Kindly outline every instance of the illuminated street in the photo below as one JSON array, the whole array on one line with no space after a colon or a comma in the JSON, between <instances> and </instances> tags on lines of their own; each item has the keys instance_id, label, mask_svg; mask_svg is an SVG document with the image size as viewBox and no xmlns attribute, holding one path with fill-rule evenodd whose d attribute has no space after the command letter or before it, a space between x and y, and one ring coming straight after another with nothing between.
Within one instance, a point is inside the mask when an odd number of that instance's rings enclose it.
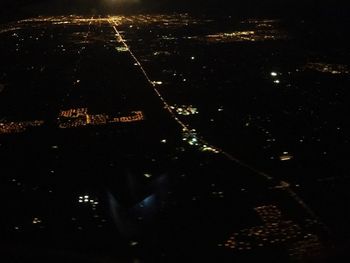
<instances>
[{"instance_id":1,"label":"illuminated street","mask_svg":"<svg viewBox=\"0 0 350 263\"><path fill-rule=\"evenodd\" d=\"M0 141L2 218L0 244L9 262L325 262L337 242L349 242L348 214L340 211L349 205L347 158L349 154L348 87L350 80L349 52L345 51L332 60L308 48L305 39L291 30L289 25L278 19L244 19L177 13L158 15L92 15L38 16L0 24L1 58L0 69Z\"/></svg>"}]
</instances>

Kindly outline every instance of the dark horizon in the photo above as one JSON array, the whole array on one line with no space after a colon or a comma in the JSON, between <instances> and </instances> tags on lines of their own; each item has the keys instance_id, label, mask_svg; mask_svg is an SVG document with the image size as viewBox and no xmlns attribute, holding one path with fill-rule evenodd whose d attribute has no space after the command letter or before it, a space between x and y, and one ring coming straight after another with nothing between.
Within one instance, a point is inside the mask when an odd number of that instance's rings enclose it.
<instances>
[{"instance_id":1,"label":"dark horizon","mask_svg":"<svg viewBox=\"0 0 350 263\"><path fill-rule=\"evenodd\" d=\"M241 2L236 1L216 0L208 0L204 1L196 0L180 0L176 1L172 0L165 0L161 2L154 0L78 0L71 1L67 0L31 0L27 1L19 0L3 0L1 4L1 11L0 12L2 20L12 20L18 17L29 16L33 16L43 14L65 14L70 13L93 14L121 13L160 12L188 12L201 14L214 13L226 13L242 17L247 16L266 17L289 18L297 18L301 17L305 18L326 17L330 19L346 19L350 5L349 3L337 3L340 1L312 0L298 1L288 0L284 1L270 0L261 1L253 0L249 0Z\"/></svg>"}]
</instances>

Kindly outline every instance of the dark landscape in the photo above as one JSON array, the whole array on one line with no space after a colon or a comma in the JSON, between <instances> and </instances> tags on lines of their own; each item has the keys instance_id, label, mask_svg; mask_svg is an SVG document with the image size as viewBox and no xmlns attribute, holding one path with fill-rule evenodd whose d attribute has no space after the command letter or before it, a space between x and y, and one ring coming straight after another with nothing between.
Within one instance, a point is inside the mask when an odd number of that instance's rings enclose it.
<instances>
[{"instance_id":1,"label":"dark landscape","mask_svg":"<svg viewBox=\"0 0 350 263\"><path fill-rule=\"evenodd\" d=\"M305 262L347 262L350 245L350 169L347 164L350 154L349 88L350 80L350 39L347 35L349 4L323 1L247 1L243 3L222 1L154 1L150 0L50 1L5 1L1 4L0 33L0 196L3 204L0 231L1 262Z\"/></svg>"}]
</instances>

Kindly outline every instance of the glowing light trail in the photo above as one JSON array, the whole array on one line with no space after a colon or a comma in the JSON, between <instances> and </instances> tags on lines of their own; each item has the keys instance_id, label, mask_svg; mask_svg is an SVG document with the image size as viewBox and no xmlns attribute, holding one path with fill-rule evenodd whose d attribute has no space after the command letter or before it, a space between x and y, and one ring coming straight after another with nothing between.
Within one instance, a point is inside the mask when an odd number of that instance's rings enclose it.
<instances>
[{"instance_id":1,"label":"glowing light trail","mask_svg":"<svg viewBox=\"0 0 350 263\"><path fill-rule=\"evenodd\" d=\"M135 62L135 63L140 69L142 73L146 79L158 96L163 103L166 110L170 113L173 118L182 128L184 133L190 133L194 130L190 128L179 119L174 111L170 105L165 99L162 95L157 88L156 82L151 80L151 79L142 65L125 41L120 33L117 28L118 24L114 19L109 17L108 21L111 25L116 33L117 40L124 45L125 49L127 49L129 53ZM240 166L244 167L258 175L262 176L264 178L269 181L275 180L274 178L267 174L263 172L240 160L232 155L217 147L210 144L202 138L195 137L201 144L214 149L218 153L223 154L227 159L236 163ZM283 190L290 196L300 204L309 214L311 216L321 223L325 230L329 232L327 228L319 219L309 206L292 190L289 183L284 181L279 181L280 185L276 187Z\"/></svg>"}]
</instances>

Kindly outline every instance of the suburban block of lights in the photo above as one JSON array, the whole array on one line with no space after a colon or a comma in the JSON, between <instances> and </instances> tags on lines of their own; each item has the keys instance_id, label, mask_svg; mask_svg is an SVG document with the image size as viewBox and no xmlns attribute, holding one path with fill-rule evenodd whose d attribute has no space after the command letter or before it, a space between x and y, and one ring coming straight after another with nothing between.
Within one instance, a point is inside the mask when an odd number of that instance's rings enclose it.
<instances>
[{"instance_id":1,"label":"suburban block of lights","mask_svg":"<svg viewBox=\"0 0 350 263\"><path fill-rule=\"evenodd\" d=\"M59 115L58 122L58 127L63 129L70 128L74 128L86 126L93 126L110 124L139 122L145 120L144 115L142 111L134 111L129 114L131 115L123 116L110 116L106 114L88 114L88 108L75 108L77 109L72 109L61 111ZM0 134L8 134L25 132L28 128L33 127L39 127L44 124L44 120L37 120L33 121L13 122L4 122L0 123Z\"/></svg>"},{"instance_id":2,"label":"suburban block of lights","mask_svg":"<svg viewBox=\"0 0 350 263\"><path fill-rule=\"evenodd\" d=\"M256 226L244 229L232 234L223 244L218 244L219 247L241 251L250 250L259 247L287 245L291 243L295 246L294 241L298 241L298 250L291 247L289 251L291 257L299 255L295 252L303 249L312 248L315 252L321 250L321 243L316 235L301 228L299 224L291 220L284 219L281 211L276 205L267 205L265 206L261 206L254 209L264 224L260 226ZM318 223L308 219L310 225Z\"/></svg>"},{"instance_id":3,"label":"suburban block of lights","mask_svg":"<svg viewBox=\"0 0 350 263\"><path fill-rule=\"evenodd\" d=\"M20 133L25 131L30 127L38 127L42 125L43 125L44 121L38 120L33 120L35 121L31 121L13 122L4 122L0 123L0 134L1 134Z\"/></svg>"},{"instance_id":4,"label":"suburban block of lights","mask_svg":"<svg viewBox=\"0 0 350 263\"><path fill-rule=\"evenodd\" d=\"M325 73L338 75L345 74L350 74L350 69L348 66L339 64L335 64L319 63L310 63L312 62L308 63L304 66L304 70L311 70L316 71L321 73Z\"/></svg>"},{"instance_id":5,"label":"suburban block of lights","mask_svg":"<svg viewBox=\"0 0 350 263\"><path fill-rule=\"evenodd\" d=\"M250 26L253 30L241 31L227 32L223 32L212 34L206 36L205 40L209 42L221 42L225 43L234 42L253 42L275 40L284 40L288 39L288 35L276 29L279 22L278 20L248 20L243 22L241 24Z\"/></svg>"},{"instance_id":6,"label":"suburban block of lights","mask_svg":"<svg viewBox=\"0 0 350 263\"><path fill-rule=\"evenodd\" d=\"M144 116L142 111L133 111L130 115L126 116L110 116L106 114L88 114L88 108L79 108L77 109L73 109L61 111L59 121L59 128L73 128L77 127L90 125L94 126L99 125L103 125L115 123L126 123L137 122L145 120Z\"/></svg>"}]
</instances>

